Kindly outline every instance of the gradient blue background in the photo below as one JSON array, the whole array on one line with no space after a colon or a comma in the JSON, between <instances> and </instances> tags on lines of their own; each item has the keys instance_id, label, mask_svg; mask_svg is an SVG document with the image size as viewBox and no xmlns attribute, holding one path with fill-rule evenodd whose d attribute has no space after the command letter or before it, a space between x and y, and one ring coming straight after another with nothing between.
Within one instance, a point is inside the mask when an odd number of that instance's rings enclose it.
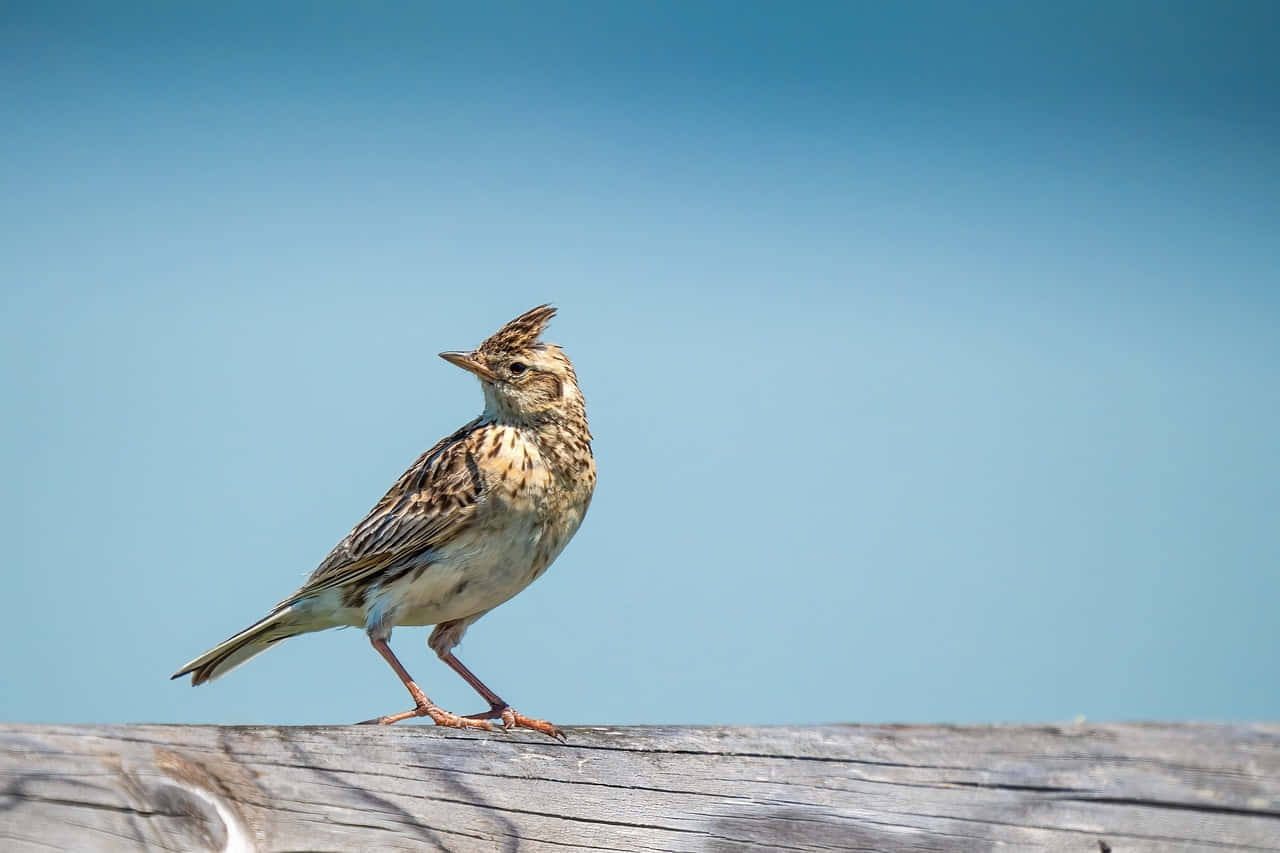
<instances>
[{"instance_id":1,"label":"gradient blue background","mask_svg":"<svg viewBox=\"0 0 1280 853\"><path fill-rule=\"evenodd\" d=\"M550 334L577 361L597 439L600 484L586 526L545 578L471 629L459 656L520 709L565 723L1062 720L1068 718L1275 718L1280 716L1280 272L1280 7L1270 3L674 3L399 4L6 4L0 15L0 216L4 613L0 626L0 719L44 721L348 722L408 706L401 686L356 630L293 639L206 689L166 680L179 665L254 620L293 589L421 450L480 410L477 383L434 354L474 345L513 315L546 300L562 308ZM424 649L425 629L399 629L392 642L433 699L466 713L482 703Z\"/></svg>"}]
</instances>

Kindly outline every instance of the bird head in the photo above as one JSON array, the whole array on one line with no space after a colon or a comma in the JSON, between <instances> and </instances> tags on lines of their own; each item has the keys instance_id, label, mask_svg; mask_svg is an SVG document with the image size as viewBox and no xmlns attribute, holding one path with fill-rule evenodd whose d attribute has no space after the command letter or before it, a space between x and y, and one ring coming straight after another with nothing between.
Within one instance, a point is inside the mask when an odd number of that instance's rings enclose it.
<instances>
[{"instance_id":1,"label":"bird head","mask_svg":"<svg viewBox=\"0 0 1280 853\"><path fill-rule=\"evenodd\" d=\"M485 395L487 414L503 421L532 424L552 420L562 420L575 415L585 419L585 407L572 364L559 346L540 342L540 336L557 309L543 304L510 321L471 352L443 352L440 357L478 377Z\"/></svg>"}]
</instances>

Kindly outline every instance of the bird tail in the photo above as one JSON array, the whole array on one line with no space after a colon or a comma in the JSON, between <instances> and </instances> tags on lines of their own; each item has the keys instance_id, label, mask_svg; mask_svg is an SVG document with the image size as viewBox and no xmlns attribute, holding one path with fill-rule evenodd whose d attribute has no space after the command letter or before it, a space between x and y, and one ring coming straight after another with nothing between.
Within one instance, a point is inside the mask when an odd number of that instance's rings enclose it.
<instances>
[{"instance_id":1,"label":"bird tail","mask_svg":"<svg viewBox=\"0 0 1280 853\"><path fill-rule=\"evenodd\" d=\"M276 643L307 630L298 622L293 606L277 610L183 666L171 679L176 679L191 673L193 686L215 679L263 652Z\"/></svg>"}]
</instances>

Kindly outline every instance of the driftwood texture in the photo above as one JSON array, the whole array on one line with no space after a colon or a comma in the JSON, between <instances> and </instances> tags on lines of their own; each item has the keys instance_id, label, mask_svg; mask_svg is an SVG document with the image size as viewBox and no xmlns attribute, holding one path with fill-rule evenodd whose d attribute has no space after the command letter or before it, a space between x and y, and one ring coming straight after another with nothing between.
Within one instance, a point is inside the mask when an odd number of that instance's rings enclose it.
<instances>
[{"instance_id":1,"label":"driftwood texture","mask_svg":"<svg viewBox=\"0 0 1280 853\"><path fill-rule=\"evenodd\" d=\"M1100 839L1115 853L1140 851L1280 850L1280 725L858 726L782 728L573 728L566 746L538 736L465 734L426 726L291 728L171 726L53 726L0 724L0 851L223 850L369 850L528 851L619 850L1098 851Z\"/></svg>"}]
</instances>

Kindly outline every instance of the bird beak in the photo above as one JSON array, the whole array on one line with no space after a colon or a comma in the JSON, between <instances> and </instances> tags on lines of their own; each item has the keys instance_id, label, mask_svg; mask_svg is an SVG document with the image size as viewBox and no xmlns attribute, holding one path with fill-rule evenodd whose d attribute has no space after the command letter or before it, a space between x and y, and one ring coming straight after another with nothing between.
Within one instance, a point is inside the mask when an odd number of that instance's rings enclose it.
<instances>
[{"instance_id":1,"label":"bird beak","mask_svg":"<svg viewBox=\"0 0 1280 853\"><path fill-rule=\"evenodd\" d=\"M471 373L484 380L495 381L496 377L488 368L476 360L473 353L455 352L441 352L440 357L453 364Z\"/></svg>"}]
</instances>

